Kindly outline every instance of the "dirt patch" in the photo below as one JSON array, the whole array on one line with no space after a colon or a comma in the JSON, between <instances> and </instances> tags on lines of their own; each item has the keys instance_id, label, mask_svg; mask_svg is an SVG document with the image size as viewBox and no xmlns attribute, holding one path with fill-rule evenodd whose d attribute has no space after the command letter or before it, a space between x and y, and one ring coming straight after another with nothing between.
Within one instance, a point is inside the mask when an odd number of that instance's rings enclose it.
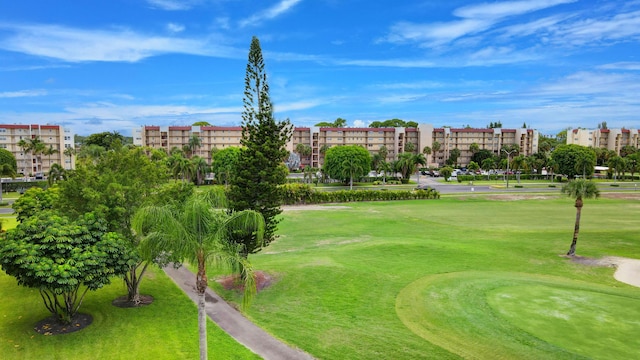
<instances>
[{"instance_id":1,"label":"dirt patch","mask_svg":"<svg viewBox=\"0 0 640 360\"><path fill-rule=\"evenodd\" d=\"M150 295L140 295L140 302L136 303L129 301L127 296L123 296L115 299L112 301L112 305L117 307L124 308L131 308L149 305L153 302L154 298Z\"/></svg>"},{"instance_id":2,"label":"dirt patch","mask_svg":"<svg viewBox=\"0 0 640 360\"><path fill-rule=\"evenodd\" d=\"M542 200L553 199L558 198L558 195L552 194L548 195L534 194L499 194L494 195L488 195L483 197L488 200L501 201L507 201L528 200Z\"/></svg>"},{"instance_id":3,"label":"dirt patch","mask_svg":"<svg viewBox=\"0 0 640 360\"><path fill-rule=\"evenodd\" d=\"M215 280L226 289L224 290L232 290L243 291L244 287L240 279L239 275L230 275ZM260 271L255 271L255 277L257 293L268 287L272 284L273 280L272 276L264 272Z\"/></svg>"},{"instance_id":4,"label":"dirt patch","mask_svg":"<svg viewBox=\"0 0 640 360\"><path fill-rule=\"evenodd\" d=\"M618 199L635 200L640 200L640 192L634 192L636 191L632 192L619 192L603 193L602 192L600 196L604 198Z\"/></svg>"},{"instance_id":5,"label":"dirt patch","mask_svg":"<svg viewBox=\"0 0 640 360\"><path fill-rule=\"evenodd\" d=\"M78 313L74 316L69 324L62 324L55 315L40 321L34 326L34 330L39 333L46 336L65 334L78 331L88 326L92 323L93 319L91 315Z\"/></svg>"}]
</instances>

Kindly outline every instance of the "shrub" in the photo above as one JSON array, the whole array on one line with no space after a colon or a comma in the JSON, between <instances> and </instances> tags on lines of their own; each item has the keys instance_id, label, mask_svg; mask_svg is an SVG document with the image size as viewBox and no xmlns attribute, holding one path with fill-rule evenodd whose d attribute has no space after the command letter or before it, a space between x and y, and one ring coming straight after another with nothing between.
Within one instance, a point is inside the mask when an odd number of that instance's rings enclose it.
<instances>
[{"instance_id":1,"label":"shrub","mask_svg":"<svg viewBox=\"0 0 640 360\"><path fill-rule=\"evenodd\" d=\"M424 190L390 190L386 189L380 190L342 190L327 192L317 190L308 185L302 184L286 184L281 186L281 192L282 204L288 205L305 204L330 203L339 202L368 201L410 200L417 199L437 199L441 196L437 191L432 189Z\"/></svg>"}]
</instances>

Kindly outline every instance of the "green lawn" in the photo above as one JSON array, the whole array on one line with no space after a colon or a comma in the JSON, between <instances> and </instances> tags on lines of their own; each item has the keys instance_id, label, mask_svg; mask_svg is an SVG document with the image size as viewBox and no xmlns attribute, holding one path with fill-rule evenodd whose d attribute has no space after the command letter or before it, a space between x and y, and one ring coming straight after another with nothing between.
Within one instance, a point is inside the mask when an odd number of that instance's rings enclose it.
<instances>
[{"instance_id":1,"label":"green lawn","mask_svg":"<svg viewBox=\"0 0 640 360\"><path fill-rule=\"evenodd\" d=\"M559 255L568 251L576 212L571 199L555 197L543 200L496 201L491 197L475 196L426 201L350 203L347 209L337 208L330 211L286 211L280 226L281 238L262 252L250 257L256 268L272 274L277 281L258 296L247 313L252 319L278 337L323 359L388 359L447 358L522 359L637 358L640 345L637 335L640 331L640 289L617 282L612 276L614 269L578 265ZM592 257L611 255L639 258L640 205L637 200L598 199L585 201L577 254Z\"/></svg>"},{"instance_id":2,"label":"green lawn","mask_svg":"<svg viewBox=\"0 0 640 360\"><path fill-rule=\"evenodd\" d=\"M35 323L49 316L37 291L17 286L15 279L0 271L0 359L190 359L195 359L199 355L196 305L161 271L156 269L142 282L142 293L154 295L155 300L151 305L139 308L122 309L110 305L113 299L126 293L124 286L120 280L114 280L113 284L97 291L88 293L80 311L93 315L93 323L83 330L65 335L49 336L40 335L33 330ZM209 359L260 359L230 337L210 321L208 327Z\"/></svg>"}]
</instances>

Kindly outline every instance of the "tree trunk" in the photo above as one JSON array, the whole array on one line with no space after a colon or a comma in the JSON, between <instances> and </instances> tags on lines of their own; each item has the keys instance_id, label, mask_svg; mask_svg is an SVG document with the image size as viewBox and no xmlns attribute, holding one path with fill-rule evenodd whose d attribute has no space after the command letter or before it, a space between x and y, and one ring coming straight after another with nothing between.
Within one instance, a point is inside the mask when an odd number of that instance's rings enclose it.
<instances>
[{"instance_id":1,"label":"tree trunk","mask_svg":"<svg viewBox=\"0 0 640 360\"><path fill-rule=\"evenodd\" d=\"M574 256L576 251L576 246L578 238L580 224L581 210L581 209L583 205L582 199L578 198L580 199L576 199L575 208L576 206L576 217L574 230L573 239L569 250L567 254L569 256Z\"/></svg>"},{"instance_id":2,"label":"tree trunk","mask_svg":"<svg viewBox=\"0 0 640 360\"><path fill-rule=\"evenodd\" d=\"M207 318L206 311L206 305L205 292L207 288L206 266L203 252L199 252L197 257L198 259L198 269L196 281L196 287L198 294L198 320L199 336L200 358L202 360L207 360L208 357L207 352L207 333L206 328L207 324L206 319Z\"/></svg>"}]
</instances>

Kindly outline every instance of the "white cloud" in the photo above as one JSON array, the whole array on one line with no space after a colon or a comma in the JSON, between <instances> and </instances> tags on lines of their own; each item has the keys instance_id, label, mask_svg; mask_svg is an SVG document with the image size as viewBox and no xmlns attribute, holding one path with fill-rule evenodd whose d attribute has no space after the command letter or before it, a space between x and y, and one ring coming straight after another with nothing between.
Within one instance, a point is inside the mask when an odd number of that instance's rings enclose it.
<instances>
[{"instance_id":1,"label":"white cloud","mask_svg":"<svg viewBox=\"0 0 640 360\"><path fill-rule=\"evenodd\" d=\"M597 68L603 69L624 70L640 70L640 62L616 62L618 63L614 63L602 65Z\"/></svg>"},{"instance_id":2,"label":"white cloud","mask_svg":"<svg viewBox=\"0 0 640 360\"><path fill-rule=\"evenodd\" d=\"M576 46L593 44L602 41L636 41L640 39L640 11L618 14L610 18L598 19L587 19L581 20L559 27L555 33L555 42L561 44L568 44Z\"/></svg>"},{"instance_id":3,"label":"white cloud","mask_svg":"<svg viewBox=\"0 0 640 360\"><path fill-rule=\"evenodd\" d=\"M288 11L303 0L281 0L279 3L269 8L240 21L240 26L243 27L249 26L253 26L257 25L266 20L270 20L275 18Z\"/></svg>"},{"instance_id":4,"label":"white cloud","mask_svg":"<svg viewBox=\"0 0 640 360\"><path fill-rule=\"evenodd\" d=\"M28 97L32 97L48 95L46 90L20 90L22 91L4 92L0 92L0 98L11 98Z\"/></svg>"},{"instance_id":5,"label":"white cloud","mask_svg":"<svg viewBox=\"0 0 640 360\"><path fill-rule=\"evenodd\" d=\"M169 53L178 53L226 58L243 58L246 50L232 48L219 44L219 39L200 39L165 37L141 34L128 30L88 30L52 25L14 25L0 24L0 28L8 28L13 34L0 40L0 49L58 59L68 62L96 61L135 62L148 57Z\"/></svg>"},{"instance_id":6,"label":"white cloud","mask_svg":"<svg viewBox=\"0 0 640 360\"><path fill-rule=\"evenodd\" d=\"M362 120L354 120L353 123L353 127L360 128L364 127L368 127L368 124L371 122L366 122Z\"/></svg>"},{"instance_id":7,"label":"white cloud","mask_svg":"<svg viewBox=\"0 0 640 360\"><path fill-rule=\"evenodd\" d=\"M454 10L453 15L462 19L453 21L422 24L418 24L407 22L401 22L391 27L390 34L383 40L394 43L402 43L411 42L430 47L437 47L451 42L462 37L479 33L487 30L506 18L524 14L563 4L575 2L577 0L527 0L525 1L513 1L490 3L484 3L476 5L466 6Z\"/></svg>"},{"instance_id":8,"label":"white cloud","mask_svg":"<svg viewBox=\"0 0 640 360\"><path fill-rule=\"evenodd\" d=\"M185 30L185 26L180 24L172 23L168 23L167 26L167 30L171 32L172 33L177 33L181 32Z\"/></svg>"},{"instance_id":9,"label":"white cloud","mask_svg":"<svg viewBox=\"0 0 640 360\"><path fill-rule=\"evenodd\" d=\"M157 8L164 10L170 11L185 10L189 10L195 5L196 1L182 0L146 0L152 7Z\"/></svg>"}]
</instances>

